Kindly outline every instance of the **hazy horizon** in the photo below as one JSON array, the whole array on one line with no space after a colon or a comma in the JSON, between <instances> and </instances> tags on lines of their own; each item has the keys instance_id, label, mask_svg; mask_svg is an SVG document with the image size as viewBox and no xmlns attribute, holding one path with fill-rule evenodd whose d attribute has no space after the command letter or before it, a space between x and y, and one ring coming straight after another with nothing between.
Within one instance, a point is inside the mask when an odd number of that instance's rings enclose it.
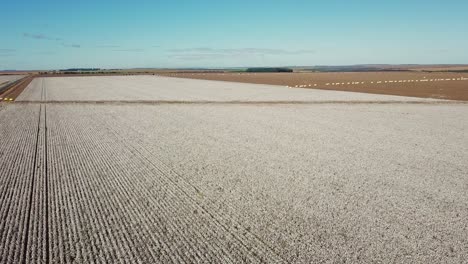
<instances>
[{"instance_id":1,"label":"hazy horizon","mask_svg":"<svg viewBox=\"0 0 468 264\"><path fill-rule=\"evenodd\" d=\"M273 4L269 1L237 1L233 3L221 3L217 1L173 1L169 2L147 1L103 1L97 2L85 0L77 4L49 1L34 2L14 1L4 3L2 18L9 23L0 30L0 70L31 70L87 67L108 68L217 68L269 66L393 64L468 64L468 33L468 16L464 13L468 6L467 1L421 1L384 3L371 1L331 1L316 3L309 1L288 1Z\"/></svg>"},{"instance_id":2,"label":"hazy horizon","mask_svg":"<svg viewBox=\"0 0 468 264\"><path fill-rule=\"evenodd\" d=\"M69 67L65 68L31 69L0 69L0 72L9 72L36 71L56 71L60 70L87 69L112 70L179 70L230 70L254 68L281 68L302 69L315 68L320 69L328 67L332 68L349 67L356 67L357 70L360 67L373 67L377 68L380 66L388 66L395 67L399 66L406 67L404 66L426 67L444 67L448 66L452 67L468 66L468 64L354 64L352 65L279 65L257 66L243 66L221 67L195 67L197 66L189 67L134 67L110 68L88 67Z\"/></svg>"}]
</instances>

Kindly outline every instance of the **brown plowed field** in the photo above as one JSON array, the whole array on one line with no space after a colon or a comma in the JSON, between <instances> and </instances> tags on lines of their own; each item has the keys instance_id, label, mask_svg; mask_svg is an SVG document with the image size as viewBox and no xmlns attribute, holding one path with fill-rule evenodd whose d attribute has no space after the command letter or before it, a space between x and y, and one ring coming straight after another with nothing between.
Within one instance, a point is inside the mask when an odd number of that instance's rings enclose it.
<instances>
[{"instance_id":1,"label":"brown plowed field","mask_svg":"<svg viewBox=\"0 0 468 264\"><path fill-rule=\"evenodd\" d=\"M225 81L249 83L281 85L297 88L308 88L345 91L405 96L444 99L468 101L468 73L414 72L373 72L351 73L338 72L340 73L164 73L160 75L184 78L201 79Z\"/></svg>"}]
</instances>

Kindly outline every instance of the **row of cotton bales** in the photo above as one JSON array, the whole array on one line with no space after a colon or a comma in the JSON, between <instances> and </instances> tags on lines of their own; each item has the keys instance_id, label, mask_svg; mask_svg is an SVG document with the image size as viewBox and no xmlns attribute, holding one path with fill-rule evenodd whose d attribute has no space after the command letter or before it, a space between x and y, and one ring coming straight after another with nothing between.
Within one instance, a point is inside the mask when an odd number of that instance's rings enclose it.
<instances>
[{"instance_id":1,"label":"row of cotton bales","mask_svg":"<svg viewBox=\"0 0 468 264\"><path fill-rule=\"evenodd\" d=\"M296 88L300 88L315 87L319 85L316 84L310 84L306 85L297 85L293 86ZM290 87L294 87L292 86L287 86Z\"/></svg>"},{"instance_id":2,"label":"row of cotton bales","mask_svg":"<svg viewBox=\"0 0 468 264\"><path fill-rule=\"evenodd\" d=\"M336 83L326 83L326 85L354 85L363 84L366 82L341 82L343 83L338 82Z\"/></svg>"},{"instance_id":3,"label":"row of cotton bales","mask_svg":"<svg viewBox=\"0 0 468 264\"><path fill-rule=\"evenodd\" d=\"M13 101L13 98L4 98L0 97L0 101Z\"/></svg>"},{"instance_id":4,"label":"row of cotton bales","mask_svg":"<svg viewBox=\"0 0 468 264\"><path fill-rule=\"evenodd\" d=\"M468 78L461 77L459 78L431 79L409 80L398 80L376 81L371 81L368 83L372 84L393 83L403 83L422 82L426 82L447 81L464 81L468 80ZM326 86L330 86L349 85L357 85L364 84L367 82L356 81L352 81L354 82L343 82L325 83ZM316 87L319 85L317 84L307 84L303 85L287 86L290 87L301 88Z\"/></svg>"}]
</instances>

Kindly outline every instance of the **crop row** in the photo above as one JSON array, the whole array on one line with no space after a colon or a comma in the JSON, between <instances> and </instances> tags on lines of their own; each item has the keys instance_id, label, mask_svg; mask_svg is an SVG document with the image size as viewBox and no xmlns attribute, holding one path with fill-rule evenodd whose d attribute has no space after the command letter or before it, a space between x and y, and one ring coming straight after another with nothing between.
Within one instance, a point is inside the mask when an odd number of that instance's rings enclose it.
<instances>
[{"instance_id":1,"label":"crop row","mask_svg":"<svg viewBox=\"0 0 468 264\"><path fill-rule=\"evenodd\" d=\"M0 127L1 142L0 151L0 215L1 219L0 226L0 263L15 263L25 261L33 254L36 260L44 260L44 243L33 243L43 236L45 230L43 224L42 214L44 205L43 192L44 176L43 172L44 164L41 146L43 146L43 123L41 106L20 106L10 105L5 107L0 112L2 123Z\"/></svg>"},{"instance_id":2,"label":"crop row","mask_svg":"<svg viewBox=\"0 0 468 264\"><path fill-rule=\"evenodd\" d=\"M146 156L150 160L158 160L177 173L172 177L192 191L191 197L198 197L204 208L248 234L253 233L289 262L318 262L326 259L355 261L359 258L374 261L385 258L403 259L402 251L408 258L415 260L443 259L444 251L451 251L445 243L455 245L454 257L463 258L463 236L456 235L467 227L463 222L466 195L463 190L464 174L468 169L464 162L468 149L460 145L468 140L464 134L466 118L454 113L466 112L466 106L402 106L395 110L392 106L331 106L304 107L202 106L81 106L79 112L99 113L100 121L119 138L125 139L128 148L139 150L138 155ZM420 238L425 244L408 250L404 245L414 243L417 234L425 234ZM436 194L436 203L425 195L436 187L449 191ZM444 237L444 243L433 240L431 236ZM450 175L449 182L438 173ZM445 211L437 211L438 206L447 206ZM432 166L420 167L426 161ZM449 218L452 226L444 226ZM434 226L429 228L419 222ZM408 112L418 115L404 115ZM417 252L428 253L423 256Z\"/></svg>"},{"instance_id":3,"label":"crop row","mask_svg":"<svg viewBox=\"0 0 468 264\"><path fill-rule=\"evenodd\" d=\"M243 235L228 228L213 215L198 204L189 188L176 180L178 176L158 160L148 158L143 149L133 146L112 129L111 120L94 120L92 112L83 112L78 108L64 108L47 106L47 129L48 163L54 165L49 167L48 174L50 185L49 203L51 244L51 261L56 262L141 262L145 263L164 262L180 263L193 262L216 262L235 263L247 261L258 262L263 256L273 261L274 255L266 254L269 250L253 238L248 239Z\"/></svg>"},{"instance_id":4,"label":"crop row","mask_svg":"<svg viewBox=\"0 0 468 264\"><path fill-rule=\"evenodd\" d=\"M377 261L383 259L426 261L462 260L466 253L466 191L467 125L465 105L391 105L232 106L218 105L162 105L11 104L0 107L2 144L0 148L0 186L1 218L0 262L105 263L154 263L221 262L225 263L286 262L305 263L327 261ZM38 82L41 100L49 99L48 90ZM17 119L7 118L14 113Z\"/></svg>"},{"instance_id":5,"label":"crop row","mask_svg":"<svg viewBox=\"0 0 468 264\"><path fill-rule=\"evenodd\" d=\"M144 155L144 150L131 145L107 126L110 121L100 122L95 120L92 113L44 105L10 105L0 112L3 117L14 112L22 118L17 122L5 122L1 128L3 138L1 164L1 221L0 262L13 263L19 262L32 263L42 262L63 263L75 262L92 263L154 263L221 262L225 263L258 262L262 259L276 262L281 261L253 237L247 237L240 231L226 225L220 216L214 215L199 204L191 187L178 181L179 176L159 161Z\"/></svg>"}]
</instances>

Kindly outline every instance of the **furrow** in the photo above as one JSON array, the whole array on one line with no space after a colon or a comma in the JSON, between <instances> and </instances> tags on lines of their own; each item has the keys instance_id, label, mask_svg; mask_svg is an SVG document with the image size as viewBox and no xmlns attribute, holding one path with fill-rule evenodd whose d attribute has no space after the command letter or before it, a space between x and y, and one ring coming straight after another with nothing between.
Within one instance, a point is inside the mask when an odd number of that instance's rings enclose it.
<instances>
[{"instance_id":1,"label":"furrow","mask_svg":"<svg viewBox=\"0 0 468 264\"><path fill-rule=\"evenodd\" d=\"M246 245L241 241L246 237L238 238L221 226L220 223L214 220L212 215L208 214L205 209L199 206L192 200L187 198L187 194L182 191L175 182L168 180L168 177L173 177L176 175L163 175L161 168L157 168L136 150L132 147L130 147L124 142L125 140L111 130L109 128L109 123L100 129L105 129L110 130L104 134L107 140L114 133L115 141L112 145L122 145L127 146L123 149L128 153L116 154L113 159L120 157L136 156L144 161L135 161L131 162L127 159L128 165L134 166L143 162L141 170L145 169L151 172L141 173L140 176L145 176L141 186L142 191L147 188L149 192L148 199L152 200L158 195L152 189L147 187L150 184L154 185L155 181L159 181L166 186L171 195L178 197L173 200L169 199L165 199L157 202L160 203L170 201L172 203L182 199L181 204L177 208L185 207L188 211L196 212L203 215L203 222L200 226L206 226L205 222L209 222L210 230L214 228L225 237L220 241L227 239L233 248L226 248L226 245L221 242L216 246L223 250L224 255L235 254L232 255L233 259L240 259L244 260L250 258L250 262L260 261L260 258L257 257L258 253L254 253L258 250L257 248L251 251L247 249L256 247L253 245ZM185 228L181 231L188 232L197 232L186 238L190 241L192 246L197 245L205 241L212 239L214 239L209 236L213 236L212 232L205 231L198 233L199 227L192 230L189 228ZM176 221L177 225L187 225L186 220L176 218L170 222ZM102 122L95 122L93 126L98 131L99 126L103 126ZM214 249L209 250L201 248L199 250L195 250L195 252L209 252ZM200 238L195 240L190 239L192 235L200 236ZM94 122L92 118L87 121L90 122ZM171 204L167 204L170 209ZM205 248L207 245L203 245Z\"/></svg>"},{"instance_id":2,"label":"furrow","mask_svg":"<svg viewBox=\"0 0 468 264\"><path fill-rule=\"evenodd\" d=\"M54 185L51 192L52 199L56 202L51 207L51 219L53 222L51 233L53 237L52 254L51 258L52 262L65 263L76 261L81 262L105 262L106 257L102 254L103 244L103 238L99 236L93 231L96 227L101 212L94 213L90 216L88 209L100 210L89 205L90 198L85 196L87 192L82 193L79 185L76 186L75 182L89 177L89 170L84 166L74 166L77 162L81 163L82 161L76 159L73 149L78 142L68 142L67 139L71 137L68 132L61 129L62 125L57 125L52 112L49 116L49 145L48 149L50 152L49 162L50 172L50 182Z\"/></svg>"},{"instance_id":3,"label":"furrow","mask_svg":"<svg viewBox=\"0 0 468 264\"><path fill-rule=\"evenodd\" d=\"M90 250L81 251L82 256L90 255L87 257L97 256L101 255L103 250L107 249L117 251L117 245L121 244L125 247L121 252L126 252L140 249L137 247L129 246L125 242L129 242L133 239L126 237L128 233L122 231L128 223L120 223L120 216L114 212L115 208L119 208L118 204L114 204L108 201L109 196L100 190L96 190L96 185L109 184L108 188L112 189L113 182L102 182L99 172L108 170L110 165L102 164L97 164L92 161L88 162L87 157L96 160L100 160L93 151L96 147L95 142L85 139L78 145L67 141L76 141L82 138L81 130L67 129L67 124L62 123L57 125L52 124L50 130L54 130L55 142L50 144L50 150L54 149L54 153L51 156L51 163L60 164L63 160L68 166L61 166L58 171L53 173L55 175L69 175L69 177L62 177L62 181L71 182L65 187L68 191L66 195L71 196L70 201L71 203L65 206L69 208L69 218L73 218L82 216L83 218L75 224L78 229L84 229L84 225L89 225L86 230L90 229L90 235L83 238L85 242L88 240L95 240L94 234L99 235ZM125 237L113 238L112 232L108 229L112 226L121 230L119 234ZM72 251L80 249L80 244L73 248L73 240L62 242L72 244L70 250ZM76 233L76 229L66 230L64 228L63 233ZM81 204L76 205L71 202L80 200ZM67 138L58 135L67 135L71 137ZM55 122L66 120L58 118ZM75 135L70 135L70 131L74 131ZM98 221L98 225L94 225L94 221ZM114 244L105 245L110 242ZM106 218L101 219L102 215ZM58 157L53 160L52 157ZM79 255L80 251L75 253Z\"/></svg>"},{"instance_id":4,"label":"furrow","mask_svg":"<svg viewBox=\"0 0 468 264\"><path fill-rule=\"evenodd\" d=\"M28 238L29 213L33 202L31 198L34 193L34 173L36 150L38 143L38 128L40 107L19 107L11 105L3 114L14 115L18 117L2 124L2 160L0 171L1 187L2 199L1 203L0 244L0 263L15 263L25 261L24 247Z\"/></svg>"},{"instance_id":5,"label":"furrow","mask_svg":"<svg viewBox=\"0 0 468 264\"><path fill-rule=\"evenodd\" d=\"M90 140L84 139L85 143L87 141L92 142L96 140L94 137L92 140ZM92 168L98 171L102 170L102 167L98 167L100 168ZM99 183L102 184L109 184L113 182L105 181L107 182ZM140 215L139 217L144 219L145 217L144 215ZM98 157L96 157L96 160L100 160L100 158ZM96 163L91 161L90 164ZM166 254L165 255L169 256L172 254ZM92 147L86 149L93 149L93 147ZM73 128L74 131L76 131L76 128ZM104 198L107 195L103 195ZM109 207L109 205L106 205L106 207ZM144 208L141 208L141 210L144 210ZM118 174L119 172L117 171L116 173ZM140 219L138 218L137 218L135 219ZM113 166L115 166L114 164ZM122 173L121 171L120 173ZM106 190L105 188L104 190ZM130 233L132 233L131 231ZM140 246L141 248L141 245Z\"/></svg>"},{"instance_id":6,"label":"furrow","mask_svg":"<svg viewBox=\"0 0 468 264\"><path fill-rule=\"evenodd\" d=\"M208 238L203 232L198 236L203 236L199 239L195 240L191 239L193 235L185 235L185 239L189 241L191 245L195 245L206 240L210 240L209 236ZM210 252L205 249L201 248L193 252L198 255L204 252ZM146 186L149 184L154 184L152 182L153 178L148 180L144 181L142 186ZM172 187L171 183L165 182L164 185L168 185L167 188L171 193L173 192ZM186 225L177 218L172 221L176 221L177 225L183 226ZM162 176L160 171L152 169L152 173ZM226 256L230 255L230 252L226 251L221 254ZM172 207L174 205L170 204L165 203L168 208ZM114 134L112 130L109 130L110 133L107 134L111 135ZM124 157L127 155L117 155L117 157ZM175 193L174 196L180 197L180 194ZM187 232L187 229L182 229L181 232ZM183 246L177 246L176 249L183 248ZM116 140L121 141L121 138L116 137ZM135 167L135 170L141 170L141 168ZM165 202L168 200L166 199L158 202ZM179 205L174 207L182 207L184 205ZM203 212L199 207L198 210L199 212ZM149 194L149 198L151 199L152 194ZM194 256L190 257L189 255L189 259L193 259ZM135 155L135 152L132 151L132 155ZM218 251L220 249L210 249ZM129 165L134 166L131 162ZM123 159L122 162L126 162ZM170 190L168 187L172 188ZM210 256L211 258L214 256ZM105 127L108 128L108 126Z\"/></svg>"},{"instance_id":7,"label":"furrow","mask_svg":"<svg viewBox=\"0 0 468 264\"><path fill-rule=\"evenodd\" d=\"M45 213L47 206L47 201L46 197L47 193L46 188L47 183L46 181L47 173L45 168L46 166L46 152L45 129L45 106L41 106L39 127L38 128L38 143L37 143L35 163L32 192L32 196L30 208L30 215L28 218L28 227L27 239L24 246L25 257L24 262L27 263L47 263L48 246L47 237L47 217Z\"/></svg>"},{"instance_id":8,"label":"furrow","mask_svg":"<svg viewBox=\"0 0 468 264\"><path fill-rule=\"evenodd\" d=\"M106 127L113 128L116 132L121 134L116 136L117 138L131 139L131 141L127 140L122 141L130 148L132 148L158 171L167 177L170 182L179 188L182 193L194 203L198 204L202 209L206 211L209 216L227 232L231 233L245 248L260 252L260 255L267 256L276 256L276 261L282 260L280 256L274 251L272 246L266 244L255 235L249 231L234 219L227 219L221 214L217 207L220 203L210 204L205 201L207 199L198 199L200 196L199 188L188 181L172 168L167 165L163 160L160 153L167 153L171 150L157 149L151 148L154 144L154 142L142 140L148 137L132 128L132 124L125 124L128 120L121 116L117 115L109 115L102 120L113 120L112 124L109 123ZM229 204L221 203L225 209L230 208L228 211L242 210L238 208L234 208ZM170 140L159 137L159 140ZM118 123L119 118L123 124ZM272 262L271 258L268 262ZM141 120L138 123L145 121ZM138 115L136 118L139 119Z\"/></svg>"}]
</instances>

